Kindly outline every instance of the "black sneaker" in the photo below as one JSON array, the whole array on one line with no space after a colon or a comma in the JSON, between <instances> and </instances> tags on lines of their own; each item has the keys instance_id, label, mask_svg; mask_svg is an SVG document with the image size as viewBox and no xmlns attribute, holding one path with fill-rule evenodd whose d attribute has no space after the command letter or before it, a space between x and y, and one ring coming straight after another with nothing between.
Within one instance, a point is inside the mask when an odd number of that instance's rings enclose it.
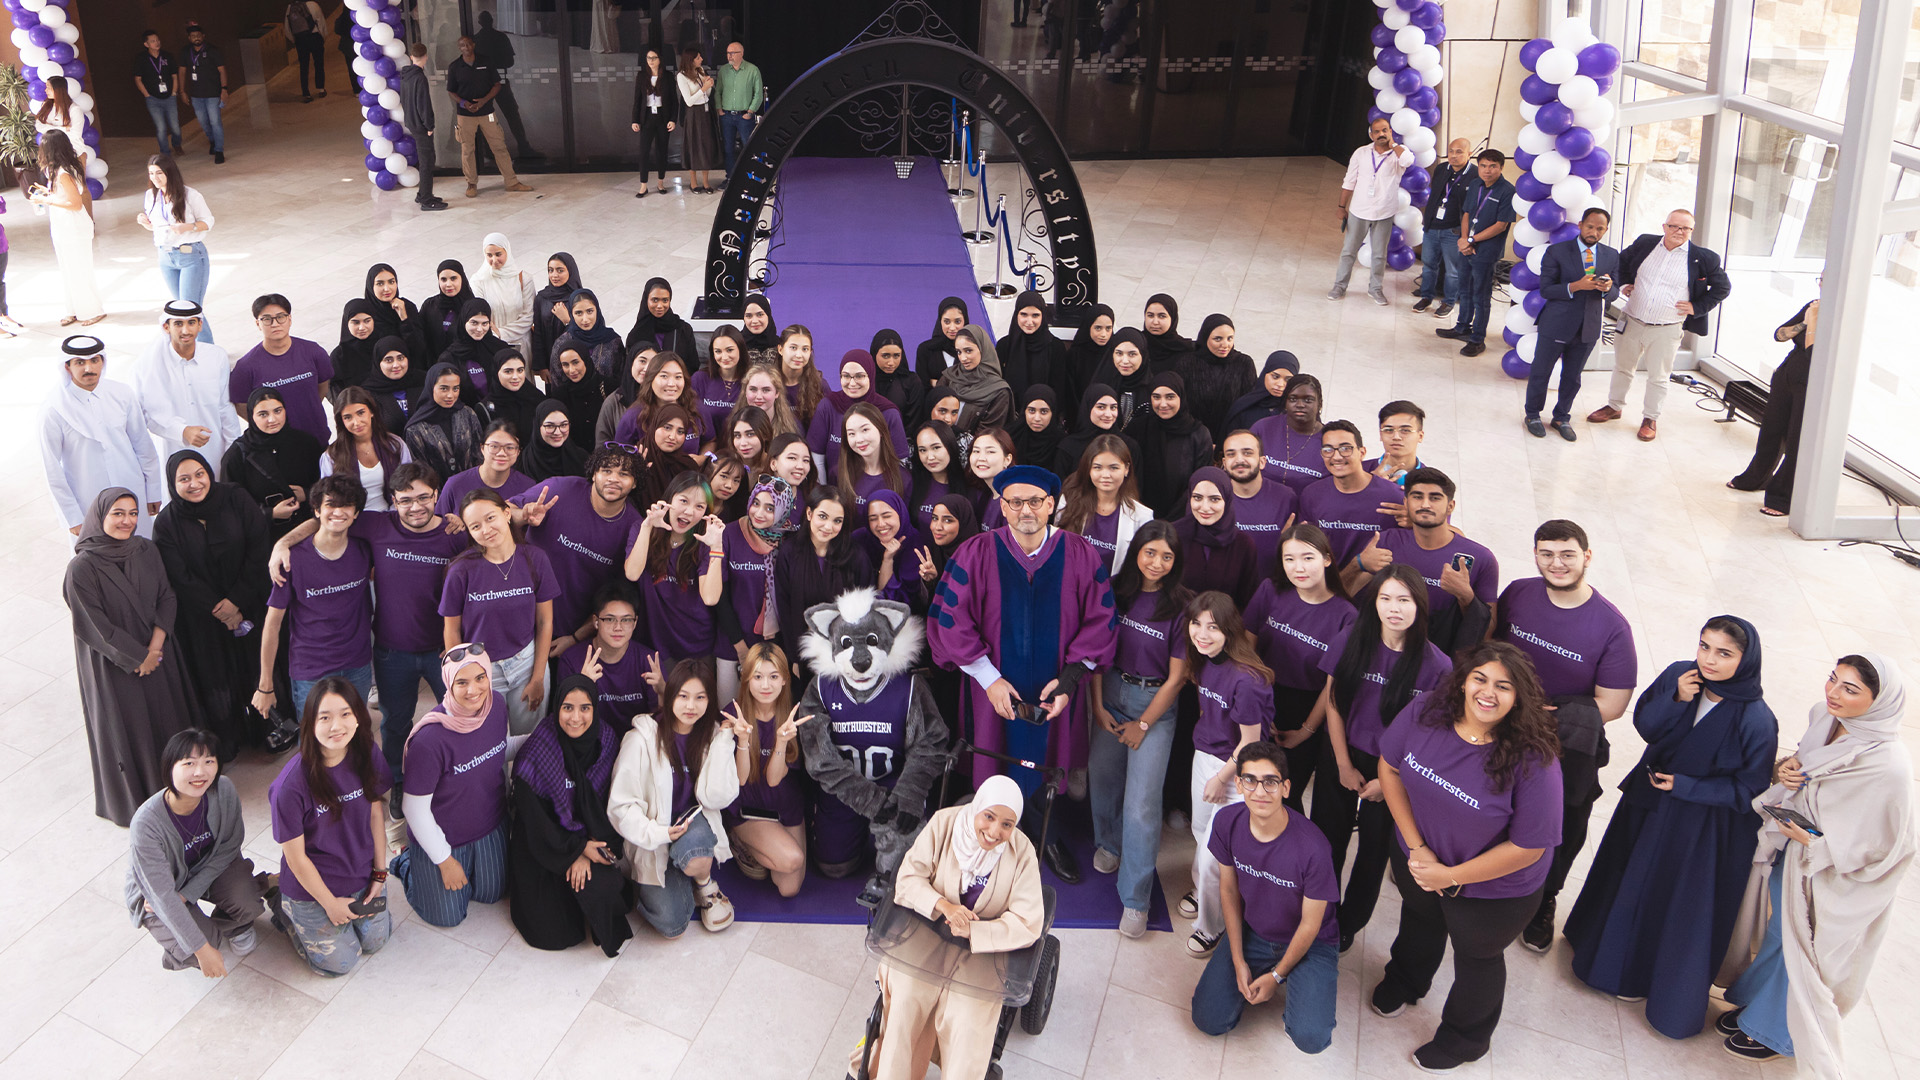
<instances>
[{"instance_id":1,"label":"black sneaker","mask_svg":"<svg viewBox=\"0 0 1920 1080\"><path fill-rule=\"evenodd\" d=\"M1714 1021L1714 1029L1723 1036L1730 1036L1741 1034L1742 1030L1739 1025L1739 1017L1743 1009L1735 1008L1722 1013Z\"/></svg>"},{"instance_id":2,"label":"black sneaker","mask_svg":"<svg viewBox=\"0 0 1920 1080\"><path fill-rule=\"evenodd\" d=\"M1779 1059L1783 1056L1764 1044L1748 1036L1743 1032L1737 1032L1724 1040L1723 1047L1728 1054L1749 1062L1762 1063Z\"/></svg>"},{"instance_id":3,"label":"black sneaker","mask_svg":"<svg viewBox=\"0 0 1920 1080\"><path fill-rule=\"evenodd\" d=\"M1369 1005L1376 1014L1384 1018L1391 1018L1399 1016L1411 1002L1401 997L1398 988L1389 980L1383 979L1376 987L1370 997Z\"/></svg>"},{"instance_id":4,"label":"black sneaker","mask_svg":"<svg viewBox=\"0 0 1920 1080\"><path fill-rule=\"evenodd\" d=\"M1526 948L1537 953L1546 953L1551 947L1555 930L1555 903L1550 899L1542 902L1533 919L1522 932L1521 941ZM1527 421L1530 434L1539 423L1538 418ZM1537 433L1537 437L1544 437L1544 431Z\"/></svg>"},{"instance_id":5,"label":"black sneaker","mask_svg":"<svg viewBox=\"0 0 1920 1080\"><path fill-rule=\"evenodd\" d=\"M1455 304L1443 302L1435 312L1436 318L1444 318L1452 314L1455 308Z\"/></svg>"},{"instance_id":6,"label":"black sneaker","mask_svg":"<svg viewBox=\"0 0 1920 1080\"><path fill-rule=\"evenodd\" d=\"M1413 305L1411 310L1418 312L1424 312L1432 305L1432 299L1428 297L1422 297Z\"/></svg>"},{"instance_id":7,"label":"black sneaker","mask_svg":"<svg viewBox=\"0 0 1920 1080\"><path fill-rule=\"evenodd\" d=\"M1430 1042L1419 1047L1412 1052L1411 1059L1416 1066L1428 1073L1451 1073L1466 1062L1439 1048L1436 1042Z\"/></svg>"},{"instance_id":8,"label":"black sneaker","mask_svg":"<svg viewBox=\"0 0 1920 1080\"><path fill-rule=\"evenodd\" d=\"M1475 357L1483 354L1486 350L1484 343L1479 341L1468 341L1459 351L1461 356L1471 357Z\"/></svg>"},{"instance_id":9,"label":"black sneaker","mask_svg":"<svg viewBox=\"0 0 1920 1080\"><path fill-rule=\"evenodd\" d=\"M1439 328L1434 331L1437 337L1449 339L1465 339L1467 331L1457 326Z\"/></svg>"},{"instance_id":10,"label":"black sneaker","mask_svg":"<svg viewBox=\"0 0 1920 1080\"><path fill-rule=\"evenodd\" d=\"M214 164L224 164L226 159L223 151L217 151L213 152Z\"/></svg>"}]
</instances>

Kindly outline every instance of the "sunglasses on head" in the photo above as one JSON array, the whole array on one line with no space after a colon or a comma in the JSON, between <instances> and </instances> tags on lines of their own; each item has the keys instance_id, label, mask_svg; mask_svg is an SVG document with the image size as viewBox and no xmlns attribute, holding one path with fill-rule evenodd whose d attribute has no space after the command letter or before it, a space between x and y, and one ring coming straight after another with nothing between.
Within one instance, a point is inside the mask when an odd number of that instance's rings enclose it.
<instances>
[{"instance_id":1,"label":"sunglasses on head","mask_svg":"<svg viewBox=\"0 0 1920 1080\"><path fill-rule=\"evenodd\" d=\"M486 648L483 642L476 641L455 646L443 653L441 658L443 662L459 662L469 658L480 658L486 656Z\"/></svg>"}]
</instances>

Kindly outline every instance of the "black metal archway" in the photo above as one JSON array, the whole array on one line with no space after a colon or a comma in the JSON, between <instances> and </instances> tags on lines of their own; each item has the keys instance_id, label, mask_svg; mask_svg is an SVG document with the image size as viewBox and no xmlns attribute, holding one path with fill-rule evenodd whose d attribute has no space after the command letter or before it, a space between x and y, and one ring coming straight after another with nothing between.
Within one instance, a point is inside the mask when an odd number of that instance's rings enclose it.
<instances>
[{"instance_id":1,"label":"black metal archway","mask_svg":"<svg viewBox=\"0 0 1920 1080\"><path fill-rule=\"evenodd\" d=\"M1081 312L1098 302L1098 273L1094 236L1087 207L1066 148L1028 95L990 63L964 48L928 38L890 37L855 44L821 61L786 90L766 111L745 148L716 212L709 245L703 315L714 318L739 316L747 292L748 266L756 217L769 200L772 183L783 162L811 128L841 103L870 90L903 85L925 87L949 94L971 107L975 116L997 125L1012 143L1032 183L1049 232L1054 264L1055 300L1061 325L1075 325Z\"/></svg>"}]
</instances>

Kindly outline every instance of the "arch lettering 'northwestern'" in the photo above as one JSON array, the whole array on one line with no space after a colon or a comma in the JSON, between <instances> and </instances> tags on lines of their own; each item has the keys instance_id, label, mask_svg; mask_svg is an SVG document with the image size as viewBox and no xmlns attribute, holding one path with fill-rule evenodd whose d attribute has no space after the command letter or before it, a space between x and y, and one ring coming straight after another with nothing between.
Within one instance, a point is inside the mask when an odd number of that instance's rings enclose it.
<instances>
[{"instance_id":1,"label":"arch lettering 'northwestern'","mask_svg":"<svg viewBox=\"0 0 1920 1080\"><path fill-rule=\"evenodd\" d=\"M828 57L800 78L766 109L726 187L714 221L708 252L704 313L709 317L739 317L745 297L752 227L781 165L809 129L839 104L868 90L905 84L926 87L949 94L966 104L977 118L997 125L1010 139L1033 184L1051 235L1056 300L1063 324L1076 323L1075 313L1098 302L1098 277L1094 237L1086 204L1065 147L1037 107L1017 85L976 54L943 42L918 38L887 38L859 44Z\"/></svg>"}]
</instances>

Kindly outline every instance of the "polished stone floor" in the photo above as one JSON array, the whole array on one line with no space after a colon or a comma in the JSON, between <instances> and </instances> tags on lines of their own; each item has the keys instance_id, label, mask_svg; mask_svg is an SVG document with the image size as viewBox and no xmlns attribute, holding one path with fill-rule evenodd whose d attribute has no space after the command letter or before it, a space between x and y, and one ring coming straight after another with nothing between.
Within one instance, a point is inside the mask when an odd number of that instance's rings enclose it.
<instances>
[{"instance_id":1,"label":"polished stone floor","mask_svg":"<svg viewBox=\"0 0 1920 1080\"><path fill-rule=\"evenodd\" d=\"M525 947L497 904L446 932L423 925L398 903L389 948L343 980L317 979L273 936L223 981L160 970L157 945L130 925L121 901L126 833L95 818L61 585L70 539L52 515L32 438L40 401L58 375L60 297L43 221L9 198L11 309L33 332L0 345L0 446L14 466L0 474L0 968L0 1080L18 1077L532 1077L837 1078L874 994L858 928L744 924L667 943L644 930L617 961L585 947L554 955ZM1101 243L1104 297L1131 321L1154 291L1179 297L1189 333L1212 310L1235 314L1244 352L1291 348L1328 385L1328 417L1351 416L1367 431L1381 402L1412 397L1429 411L1424 456L1460 481L1459 525L1499 554L1510 576L1529 573L1529 532L1542 518L1572 516L1593 533L1593 580L1634 622L1644 681L1691 650L1697 625L1722 610L1752 618L1765 637L1768 695L1790 744L1836 655L1877 648L1920 674L1920 575L1874 547L1803 542L1720 484L1746 462L1754 429L1720 424L1676 395L1656 443L1638 444L1630 427L1581 425L1578 444L1528 439L1519 426L1521 387L1498 372L1494 353L1468 361L1432 337L1433 319L1408 312L1411 275L1390 277L1391 308L1324 300L1336 249L1334 163L1305 159L1100 162L1080 168ZM664 275L680 289L682 311L697 288L712 202L692 195L634 201L630 175L531 176L536 192L506 196L490 178L476 201L446 183L453 211L428 216L366 184L351 101L338 95L303 107L277 86L273 101L237 102L229 117L229 164L214 168L195 134L184 166L217 215L210 313L221 341L245 349L249 299L271 289L293 297L297 333L332 344L342 301L359 293L370 262L395 262L407 295L421 299L440 258L478 259L484 233L502 231L536 272L549 252L569 249L624 328L646 277ZM1108 931L1067 931L1053 1019L1042 1037L1012 1037L1005 1074L1025 1078L1393 1077L1416 1074L1406 1056L1432 1030L1449 976L1401 1018L1383 1021L1360 1005L1383 965L1398 911L1389 891L1371 928L1344 961L1334 1045L1316 1058L1292 1049L1275 1008L1256 1009L1231 1036L1210 1040L1192 1029L1185 1007L1201 965L1185 956L1179 933L1129 942ZM1474 1077L1787 1077L1790 1063L1756 1067L1727 1058L1710 1035L1675 1043L1651 1031L1637 1010L1578 984L1562 942L1546 957L1511 949L1508 1002L1490 1057L1460 1072ZM98 274L112 317L97 328L111 346L109 377L125 378L164 298L147 235L133 225L144 140L109 143L117 185L99 204ZM1846 1024L1851 1077L1920 1079L1920 1030L1898 1021L1920 1001L1920 880L1911 879L1866 1000ZM232 770L248 802L249 855L263 867L278 861L263 798L276 764L252 755ZM1169 834L1159 867L1171 895L1185 891L1191 840ZM1618 723L1611 780L1631 766L1640 744ZM1596 810L1595 838L1613 808L1610 796Z\"/></svg>"}]
</instances>

